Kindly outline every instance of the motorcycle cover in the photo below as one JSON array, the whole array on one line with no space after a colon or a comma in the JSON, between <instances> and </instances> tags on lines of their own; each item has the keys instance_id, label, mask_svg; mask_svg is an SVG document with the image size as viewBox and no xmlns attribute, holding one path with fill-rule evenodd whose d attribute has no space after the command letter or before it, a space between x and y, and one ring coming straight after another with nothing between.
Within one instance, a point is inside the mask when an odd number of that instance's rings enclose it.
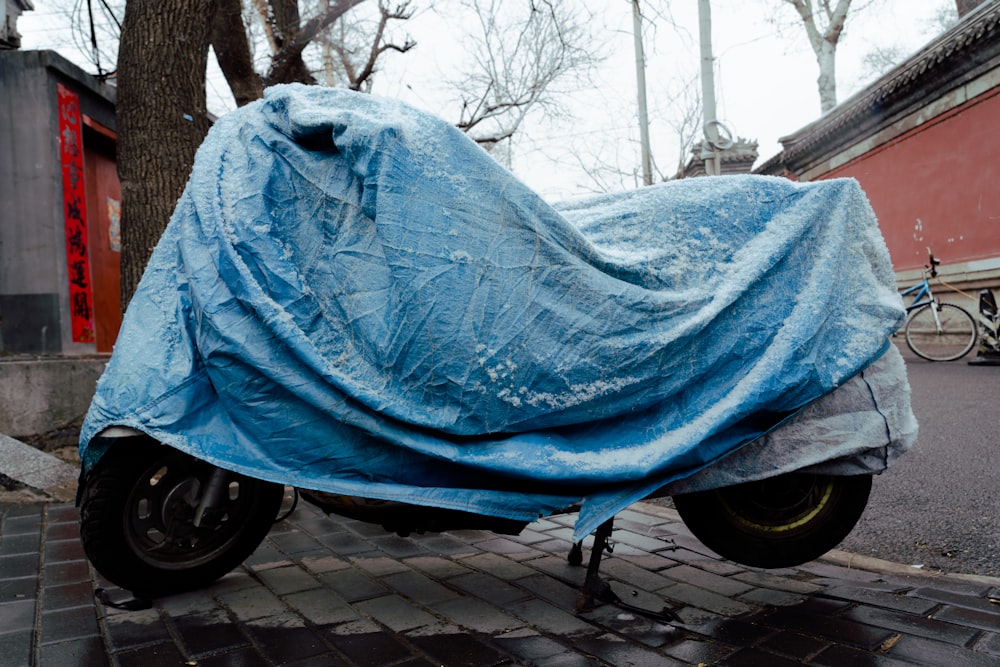
<instances>
[{"instance_id":1,"label":"motorcycle cover","mask_svg":"<svg viewBox=\"0 0 1000 667\"><path fill-rule=\"evenodd\" d=\"M693 475L747 445L854 377L884 354L904 314L886 248L865 195L852 179L801 184L778 178L745 176L689 179L552 207L448 123L396 101L327 88L292 85L269 88L264 99L220 118L202 145L183 195L128 308L113 356L99 384L80 437L84 473L106 448L97 434L111 425L130 426L201 459L248 475L305 488L463 510L527 521L583 500L577 536L659 487ZM845 450L819 443L807 462L843 457ZM878 415L881 442L864 444L879 448L899 439ZM743 477L763 474L757 461ZM901 422L913 418L904 400Z\"/></svg>"}]
</instances>

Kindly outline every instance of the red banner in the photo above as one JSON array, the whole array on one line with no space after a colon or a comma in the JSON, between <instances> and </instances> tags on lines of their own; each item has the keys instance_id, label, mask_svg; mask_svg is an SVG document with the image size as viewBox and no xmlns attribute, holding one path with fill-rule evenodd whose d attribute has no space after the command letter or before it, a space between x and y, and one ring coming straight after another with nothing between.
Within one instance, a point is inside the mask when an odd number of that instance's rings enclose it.
<instances>
[{"instance_id":1,"label":"red banner","mask_svg":"<svg viewBox=\"0 0 1000 667\"><path fill-rule=\"evenodd\" d=\"M78 96L62 85L57 83L60 139L60 153L62 172L69 294L73 342L88 343L95 341L92 291L89 265L87 219L81 122Z\"/></svg>"}]
</instances>

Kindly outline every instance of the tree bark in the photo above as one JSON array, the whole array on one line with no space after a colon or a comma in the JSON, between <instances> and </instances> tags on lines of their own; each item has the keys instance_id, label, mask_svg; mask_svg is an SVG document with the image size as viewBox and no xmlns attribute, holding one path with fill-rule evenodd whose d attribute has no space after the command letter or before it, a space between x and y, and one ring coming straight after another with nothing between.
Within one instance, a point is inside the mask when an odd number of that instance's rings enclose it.
<instances>
[{"instance_id":1,"label":"tree bark","mask_svg":"<svg viewBox=\"0 0 1000 667\"><path fill-rule=\"evenodd\" d=\"M234 96L237 106L242 106L263 97L263 83L259 74L254 70L247 33L242 17L242 6L240 0L218 0L211 36L211 43L220 67Z\"/></svg>"},{"instance_id":2,"label":"tree bark","mask_svg":"<svg viewBox=\"0 0 1000 667\"><path fill-rule=\"evenodd\" d=\"M983 2L983 0L956 0L956 6L959 20Z\"/></svg>"},{"instance_id":3,"label":"tree bark","mask_svg":"<svg viewBox=\"0 0 1000 667\"><path fill-rule=\"evenodd\" d=\"M205 76L215 0L129 0L126 6L119 52L116 120L118 133L117 162L122 191L122 305L124 309L133 294L154 247L167 224L188 177L196 150L204 138L210 125L206 107Z\"/></svg>"}]
</instances>

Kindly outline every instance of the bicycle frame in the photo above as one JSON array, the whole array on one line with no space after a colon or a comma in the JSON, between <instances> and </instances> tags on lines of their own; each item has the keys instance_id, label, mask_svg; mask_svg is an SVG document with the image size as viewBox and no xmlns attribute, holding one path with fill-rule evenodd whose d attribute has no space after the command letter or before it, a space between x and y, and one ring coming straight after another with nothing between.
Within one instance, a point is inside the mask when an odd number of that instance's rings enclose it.
<instances>
[{"instance_id":1,"label":"bicycle frame","mask_svg":"<svg viewBox=\"0 0 1000 667\"><path fill-rule=\"evenodd\" d=\"M930 287L928 278L925 276L922 281L904 290L900 294L901 297L906 297L911 294L916 293L909 305L905 305L905 309L908 313L918 308L931 303L936 304L937 302Z\"/></svg>"}]
</instances>

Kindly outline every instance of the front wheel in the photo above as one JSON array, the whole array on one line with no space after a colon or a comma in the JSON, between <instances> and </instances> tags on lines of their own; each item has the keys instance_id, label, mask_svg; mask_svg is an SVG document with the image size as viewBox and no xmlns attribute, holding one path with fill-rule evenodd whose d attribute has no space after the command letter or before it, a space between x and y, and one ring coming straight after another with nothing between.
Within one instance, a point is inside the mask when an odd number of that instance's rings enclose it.
<instances>
[{"instance_id":1,"label":"front wheel","mask_svg":"<svg viewBox=\"0 0 1000 667\"><path fill-rule=\"evenodd\" d=\"M267 534L279 510L284 493L283 486L225 471L144 436L123 438L111 446L84 481L81 498L81 539L87 557L105 579L144 598L204 587L233 569L253 552ZM207 494L212 501L203 502Z\"/></svg>"},{"instance_id":2,"label":"front wheel","mask_svg":"<svg viewBox=\"0 0 1000 667\"><path fill-rule=\"evenodd\" d=\"M765 568L791 567L816 559L839 544L851 531L866 507L872 483L870 475L838 476L798 473L789 473L763 480L675 496L672 500L684 523L700 541L723 557L749 566Z\"/></svg>"},{"instance_id":3,"label":"front wheel","mask_svg":"<svg viewBox=\"0 0 1000 667\"><path fill-rule=\"evenodd\" d=\"M909 348L917 355L929 361L951 361L959 359L972 350L977 340L977 322L967 310L953 304L941 303L938 307L935 320L934 304L928 304L914 311L907 321L905 327L905 339Z\"/></svg>"}]
</instances>

